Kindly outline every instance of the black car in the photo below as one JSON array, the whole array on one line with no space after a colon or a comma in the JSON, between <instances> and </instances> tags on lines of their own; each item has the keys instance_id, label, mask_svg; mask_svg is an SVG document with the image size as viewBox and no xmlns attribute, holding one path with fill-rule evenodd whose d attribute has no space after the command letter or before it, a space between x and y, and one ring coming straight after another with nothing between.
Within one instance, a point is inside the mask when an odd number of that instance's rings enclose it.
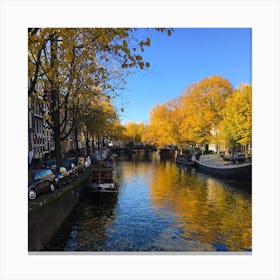
<instances>
[{"instance_id":1,"label":"black car","mask_svg":"<svg viewBox=\"0 0 280 280\"><path fill-rule=\"evenodd\" d=\"M55 177L53 173L50 169L44 169L46 170L42 170L30 171L28 175L28 196L30 200L32 200L36 199L37 195L40 193L46 192L48 191L53 192L55 189L55 185L56 185L55 181Z\"/></svg>"},{"instance_id":2,"label":"black car","mask_svg":"<svg viewBox=\"0 0 280 280\"><path fill-rule=\"evenodd\" d=\"M42 168L49 169L50 169L54 166L56 165L56 161L53 159L48 159L42 166Z\"/></svg>"},{"instance_id":3,"label":"black car","mask_svg":"<svg viewBox=\"0 0 280 280\"><path fill-rule=\"evenodd\" d=\"M241 163L239 162L243 162L247 159L246 158L245 154L239 153L233 156L233 160L238 162Z\"/></svg>"},{"instance_id":4,"label":"black car","mask_svg":"<svg viewBox=\"0 0 280 280\"><path fill-rule=\"evenodd\" d=\"M71 157L73 158L68 158L67 161L72 163L76 166L77 170L77 172L78 174L83 173L87 172L86 171L85 163L85 159L82 157L76 158L78 157Z\"/></svg>"},{"instance_id":5,"label":"black car","mask_svg":"<svg viewBox=\"0 0 280 280\"><path fill-rule=\"evenodd\" d=\"M65 167L60 167L54 166L53 165L52 170L55 176L56 186L59 187L62 185L64 185L70 182L70 175L68 171Z\"/></svg>"}]
</instances>

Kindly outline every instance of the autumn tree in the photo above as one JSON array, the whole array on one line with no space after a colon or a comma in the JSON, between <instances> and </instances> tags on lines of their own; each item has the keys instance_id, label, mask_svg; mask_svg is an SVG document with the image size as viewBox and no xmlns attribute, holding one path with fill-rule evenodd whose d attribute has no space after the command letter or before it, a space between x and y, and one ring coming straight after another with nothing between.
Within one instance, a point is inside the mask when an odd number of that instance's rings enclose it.
<instances>
[{"instance_id":1,"label":"autumn tree","mask_svg":"<svg viewBox=\"0 0 280 280\"><path fill-rule=\"evenodd\" d=\"M151 110L150 114L149 123L144 133L142 138L143 142L158 146L160 146L164 140L162 140L162 135L161 133L164 126L163 121L164 123L165 118L164 114L166 110L164 105L160 105L158 104Z\"/></svg>"},{"instance_id":2,"label":"autumn tree","mask_svg":"<svg viewBox=\"0 0 280 280\"><path fill-rule=\"evenodd\" d=\"M160 146L164 146L168 144L178 145L182 147L193 144L207 144L213 141L219 142L220 127L225 114L225 106L227 98L232 94L233 88L230 82L226 79L219 76L213 76L204 79L199 82L189 85L183 94L177 98L156 106L151 110L149 123L143 137L144 141Z\"/></svg>"},{"instance_id":3,"label":"autumn tree","mask_svg":"<svg viewBox=\"0 0 280 280\"><path fill-rule=\"evenodd\" d=\"M241 84L234 92L232 96L227 100L226 104L225 117L222 123L222 133L221 137L225 140L227 145L234 148L238 145L244 146L247 153L248 153L250 149L252 141L252 86L245 84Z\"/></svg>"},{"instance_id":4,"label":"autumn tree","mask_svg":"<svg viewBox=\"0 0 280 280\"><path fill-rule=\"evenodd\" d=\"M89 153L89 139L92 138L96 139L98 143L99 148L104 137L109 139L121 137L123 132L123 128L120 123L119 117L115 108L108 97L99 95L95 96L90 96L84 100L83 106L83 110L79 114L80 123L84 135L86 140L86 146Z\"/></svg>"},{"instance_id":5,"label":"autumn tree","mask_svg":"<svg viewBox=\"0 0 280 280\"><path fill-rule=\"evenodd\" d=\"M144 132L145 128L145 126L143 122L139 123L132 122L128 122L128 123L124 125L124 129L123 134L126 140L126 141L135 143L143 141L142 140L142 136Z\"/></svg>"},{"instance_id":6,"label":"autumn tree","mask_svg":"<svg viewBox=\"0 0 280 280\"><path fill-rule=\"evenodd\" d=\"M121 88L130 69L136 68L143 69L150 67L149 62L146 62L141 55L145 48L150 45L150 37L139 40L135 37L131 36L136 29L128 28L28 28L28 61L29 83L28 94L40 102L42 100L49 108L49 113L45 116L49 126L54 130L55 156L57 162L61 162L61 142L70 134L72 130L78 126L77 119L77 113L80 109L79 102L79 96L85 92L90 92L107 96L117 94L117 90ZM37 98L38 93L35 90L36 84L40 82L44 85L43 99ZM167 31L169 36L172 31L159 28L158 30L162 32Z\"/></svg>"},{"instance_id":7,"label":"autumn tree","mask_svg":"<svg viewBox=\"0 0 280 280\"><path fill-rule=\"evenodd\" d=\"M179 138L179 134L178 127L180 123L179 105L176 99L174 99L165 103L161 105L157 105L151 110L150 115L149 124L146 129L143 136L143 141L157 146L162 147L171 144L175 145L179 143L180 139Z\"/></svg>"},{"instance_id":8,"label":"autumn tree","mask_svg":"<svg viewBox=\"0 0 280 280\"><path fill-rule=\"evenodd\" d=\"M208 143L212 141L218 141L215 138L215 132L219 131L221 122L223 120L225 113L225 109L226 99L229 97L233 90L231 83L226 79L219 76L211 76L189 86L180 98L181 110L183 113L180 129L181 138L187 142L202 143Z\"/></svg>"}]
</instances>

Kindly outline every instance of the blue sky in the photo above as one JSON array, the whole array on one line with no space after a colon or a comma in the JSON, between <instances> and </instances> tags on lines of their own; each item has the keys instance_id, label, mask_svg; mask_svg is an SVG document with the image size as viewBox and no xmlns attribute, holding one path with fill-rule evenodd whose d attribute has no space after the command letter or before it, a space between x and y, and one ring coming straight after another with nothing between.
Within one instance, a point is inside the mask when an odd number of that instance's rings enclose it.
<instances>
[{"instance_id":1,"label":"blue sky","mask_svg":"<svg viewBox=\"0 0 280 280\"><path fill-rule=\"evenodd\" d=\"M149 30L151 41L151 46L145 49L143 56L145 60L150 62L151 65L149 70L138 70L131 76L127 80L126 90L121 93L122 98L118 100L118 103L123 105L125 111L120 115L123 124L131 121L136 122L148 122L150 110L157 104L160 104L182 94L187 86L194 82L198 82L204 78L214 75L219 75L228 79L235 88L241 83L247 83L251 84L251 28L176 28L170 37L165 34L151 30ZM145 31L140 30L140 33Z\"/></svg>"}]
</instances>

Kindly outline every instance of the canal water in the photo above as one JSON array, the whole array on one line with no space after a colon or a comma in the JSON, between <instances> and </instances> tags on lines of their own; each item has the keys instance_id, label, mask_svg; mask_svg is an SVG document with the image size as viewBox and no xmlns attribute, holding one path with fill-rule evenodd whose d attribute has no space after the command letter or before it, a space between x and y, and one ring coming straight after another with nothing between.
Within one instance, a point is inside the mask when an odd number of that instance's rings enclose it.
<instances>
[{"instance_id":1,"label":"canal water","mask_svg":"<svg viewBox=\"0 0 280 280\"><path fill-rule=\"evenodd\" d=\"M114 177L120 186L119 193L115 195L89 195L85 194L72 213L56 235L43 251L89 251L128 252L134 251L151 252L165 251L170 252L205 252L222 251L243 252L252 250L252 208L251 193L247 191L249 183L243 182L226 182L199 172L194 169L188 170L177 165L171 160L161 160L157 152L149 154L144 153L134 154L125 158L119 158L114 164Z\"/></svg>"}]
</instances>

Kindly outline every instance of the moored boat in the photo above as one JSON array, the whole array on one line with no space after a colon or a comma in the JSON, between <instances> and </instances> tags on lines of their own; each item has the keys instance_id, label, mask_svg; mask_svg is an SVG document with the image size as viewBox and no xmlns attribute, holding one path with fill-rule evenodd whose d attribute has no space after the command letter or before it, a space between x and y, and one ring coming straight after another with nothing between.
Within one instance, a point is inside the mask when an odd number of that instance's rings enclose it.
<instances>
[{"instance_id":1,"label":"moored boat","mask_svg":"<svg viewBox=\"0 0 280 280\"><path fill-rule=\"evenodd\" d=\"M201 156L196 162L200 170L204 171L211 174L228 179L233 180L251 180L252 174L252 164L251 162L235 163L227 161L225 161L222 159L215 157Z\"/></svg>"},{"instance_id":2,"label":"moored boat","mask_svg":"<svg viewBox=\"0 0 280 280\"><path fill-rule=\"evenodd\" d=\"M92 173L90 178L89 189L88 187L89 192L110 193L114 193L118 192L118 185L113 179L113 168L99 167L97 167L92 169Z\"/></svg>"},{"instance_id":3,"label":"moored boat","mask_svg":"<svg viewBox=\"0 0 280 280\"><path fill-rule=\"evenodd\" d=\"M178 155L176 158L176 163L179 164L190 167L195 167L196 165L195 156L187 155Z\"/></svg>"}]
</instances>

